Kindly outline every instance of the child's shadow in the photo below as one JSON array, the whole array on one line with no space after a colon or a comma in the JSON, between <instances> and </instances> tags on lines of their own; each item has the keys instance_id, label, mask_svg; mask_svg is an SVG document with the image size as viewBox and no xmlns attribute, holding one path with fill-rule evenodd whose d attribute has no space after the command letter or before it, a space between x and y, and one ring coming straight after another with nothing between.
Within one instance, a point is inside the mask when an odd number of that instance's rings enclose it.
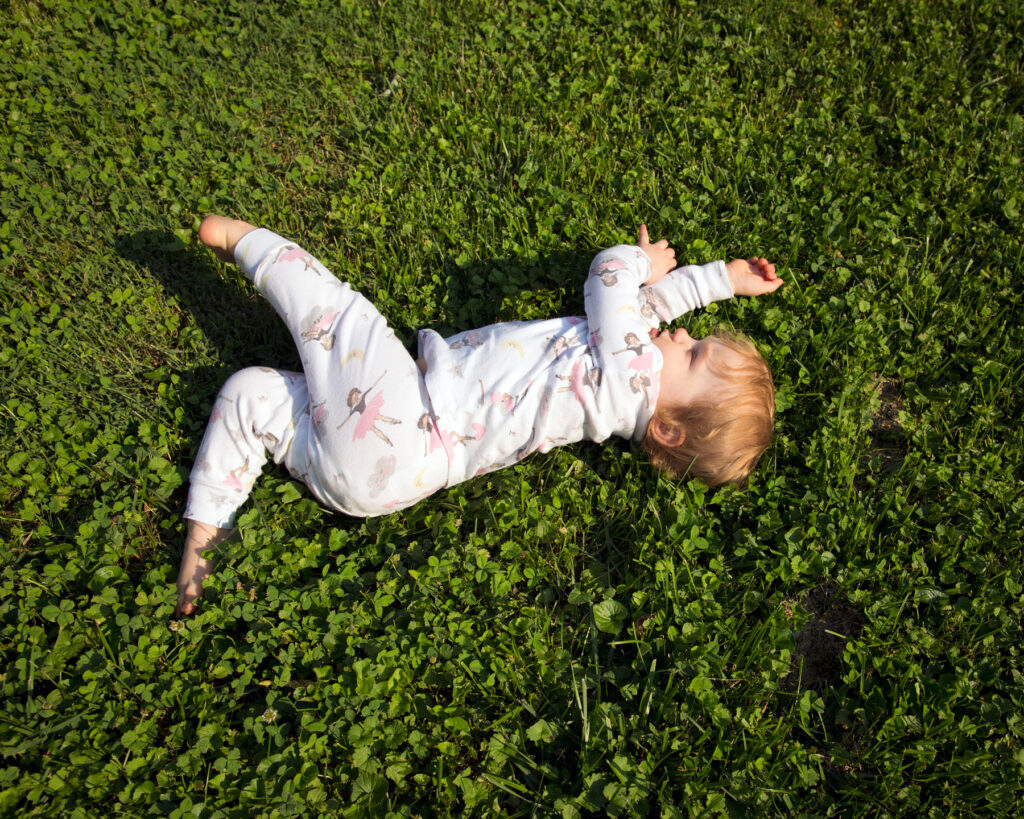
<instances>
[{"instance_id":1,"label":"child's shadow","mask_svg":"<svg viewBox=\"0 0 1024 819\"><path fill-rule=\"evenodd\" d=\"M448 290L444 317L431 327L445 336L501 321L539 320L584 314L582 290L593 252L573 250L549 254L537 259L496 258L460 264L451 257L442 261L441 269Z\"/></svg>"},{"instance_id":2,"label":"child's shadow","mask_svg":"<svg viewBox=\"0 0 1024 819\"><path fill-rule=\"evenodd\" d=\"M300 367L298 355L286 331L270 305L257 295L241 274L232 270L226 274L210 252L202 247L188 247L171 232L158 230L146 230L120 237L115 246L120 255L140 268L147 269L178 302L182 311L200 331L207 343L197 339L190 341L195 347L208 347L223 364L196 367L189 372L179 372L183 388L194 394L208 394L211 402L222 381L235 370L257 363L296 369ZM189 333L187 319L182 333Z\"/></svg>"},{"instance_id":3,"label":"child's shadow","mask_svg":"<svg viewBox=\"0 0 1024 819\"><path fill-rule=\"evenodd\" d=\"M197 367L192 378L181 372L185 389L201 389L211 375L223 380L234 370L255 364L301 370L299 358L289 334L271 306L255 293L239 271L222 268L206 248L189 247L170 231L146 230L118 238L116 252L141 268L147 268L169 294L173 295L223 363L222 367ZM583 314L582 288L591 256L585 251L566 251L531 260L508 258L458 263L453 256L441 260L440 268L448 289L445 314L429 325L445 336L500 321L541 319ZM401 294L392 294L391 302L398 306L398 315L385 315L393 326L413 338L418 327L404 326Z\"/></svg>"}]
</instances>

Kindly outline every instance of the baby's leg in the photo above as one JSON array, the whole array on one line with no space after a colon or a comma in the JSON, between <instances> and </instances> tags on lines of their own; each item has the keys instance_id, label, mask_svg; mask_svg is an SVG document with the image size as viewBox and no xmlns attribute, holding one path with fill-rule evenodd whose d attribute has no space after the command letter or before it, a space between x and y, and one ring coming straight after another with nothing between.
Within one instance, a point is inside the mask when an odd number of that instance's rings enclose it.
<instances>
[{"instance_id":1,"label":"baby's leg","mask_svg":"<svg viewBox=\"0 0 1024 819\"><path fill-rule=\"evenodd\" d=\"M310 398L309 469L304 481L319 500L334 509L356 515L376 515L430 493L447 482L448 465L444 451L433 446L423 418L431 412L422 377L412 357L371 302L336 277L301 247L265 229L244 234L235 249L237 263L284 320L298 348ZM410 453L425 453L422 462Z\"/></svg>"},{"instance_id":2,"label":"baby's leg","mask_svg":"<svg viewBox=\"0 0 1024 819\"><path fill-rule=\"evenodd\" d=\"M191 522L178 580L178 612L187 614L194 610L193 600L201 594L203 580L211 568L210 562L201 557L201 553L224 540L233 526L238 508L244 503L269 454L278 463L283 462L293 474L301 476L308 468L305 457L308 450L309 398L304 377L300 374L254 366L234 374L223 386L218 396L191 474L188 501L184 517Z\"/></svg>"}]
</instances>

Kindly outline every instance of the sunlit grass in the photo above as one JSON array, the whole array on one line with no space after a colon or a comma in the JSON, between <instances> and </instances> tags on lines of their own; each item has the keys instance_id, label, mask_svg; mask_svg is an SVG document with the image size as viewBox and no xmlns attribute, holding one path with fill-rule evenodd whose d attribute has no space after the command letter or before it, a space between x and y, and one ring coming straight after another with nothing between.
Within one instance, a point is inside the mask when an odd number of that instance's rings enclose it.
<instances>
[{"instance_id":1,"label":"sunlit grass","mask_svg":"<svg viewBox=\"0 0 1024 819\"><path fill-rule=\"evenodd\" d=\"M112 3L97 9L19 0L0 12L0 463L2 689L0 811L13 815L398 815L947 815L1021 812L1022 778L1022 337L1020 318L1024 16L1010 4L908 3L568 3ZM298 366L285 330L242 278L195 244L194 229L207 211L229 212L294 237L373 299L410 344L421 325L452 332L492 321L579 312L582 277L595 250L631 238L642 220L692 262L758 252L776 262L788 284L772 298L720 303L684 321L697 334L725 322L750 334L772 364L778 390L778 437L748 489L711 492L658 478L625 442L571 446L455 488L401 513L362 522L325 512L279 470L260 481L193 621L171 622L185 481L217 387L233 370L253 364Z\"/></svg>"}]
</instances>

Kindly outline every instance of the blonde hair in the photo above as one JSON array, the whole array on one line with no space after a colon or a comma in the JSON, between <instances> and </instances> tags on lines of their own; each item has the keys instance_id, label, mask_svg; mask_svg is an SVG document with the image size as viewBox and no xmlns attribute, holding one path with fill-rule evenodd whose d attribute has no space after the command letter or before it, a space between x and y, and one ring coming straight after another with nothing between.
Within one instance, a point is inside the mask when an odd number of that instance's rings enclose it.
<instances>
[{"instance_id":1,"label":"blonde hair","mask_svg":"<svg viewBox=\"0 0 1024 819\"><path fill-rule=\"evenodd\" d=\"M648 429L642 445L653 465L677 478L695 477L711 487L743 483L772 439L775 406L773 380L768 366L752 342L741 335L718 330L711 339L738 354L741 364L727 364L713 354L708 359L708 368L723 383L713 396L690 405L659 410ZM682 442L674 447L659 443L651 433L655 419L682 432Z\"/></svg>"}]
</instances>

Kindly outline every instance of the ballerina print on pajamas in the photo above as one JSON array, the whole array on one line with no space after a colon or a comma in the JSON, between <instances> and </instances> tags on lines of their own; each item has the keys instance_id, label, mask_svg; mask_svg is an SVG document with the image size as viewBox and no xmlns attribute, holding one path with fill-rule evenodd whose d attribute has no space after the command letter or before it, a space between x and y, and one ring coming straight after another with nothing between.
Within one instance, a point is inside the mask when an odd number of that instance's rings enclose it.
<instances>
[{"instance_id":1,"label":"ballerina print on pajamas","mask_svg":"<svg viewBox=\"0 0 1024 819\"><path fill-rule=\"evenodd\" d=\"M192 474L187 517L227 528L233 524L237 508L244 502L269 455L307 485L317 499L329 507L353 515L378 515L412 502L445 485L449 466L443 449L415 457L415 471L397 469L405 451L423 453L428 434L417 424L422 415L431 412L422 378L411 356L371 303L332 274L307 252L268 230L258 230L245 235L236 247L236 260L285 322L299 351L304 373L288 373L268 368L250 368L230 378L219 395Z\"/></svg>"},{"instance_id":2,"label":"ballerina print on pajamas","mask_svg":"<svg viewBox=\"0 0 1024 819\"><path fill-rule=\"evenodd\" d=\"M587 316L501 323L444 338L429 329L419 331L421 370L372 304L334 276L304 249L262 228L245 235L235 247L236 261L285 322L300 353L303 374L252 366L232 376L219 394L192 473L186 518L228 528L269 456L307 484L316 498L329 507L353 515L375 516L408 506L439 489L509 465L535 452L584 439L601 441L612 435L640 441L644 436L656 403L662 356L649 339L649 330L690 310L733 295L724 262L678 268L651 286L641 285L651 274L650 259L636 246L619 245L596 255L583 290Z\"/></svg>"}]
</instances>

